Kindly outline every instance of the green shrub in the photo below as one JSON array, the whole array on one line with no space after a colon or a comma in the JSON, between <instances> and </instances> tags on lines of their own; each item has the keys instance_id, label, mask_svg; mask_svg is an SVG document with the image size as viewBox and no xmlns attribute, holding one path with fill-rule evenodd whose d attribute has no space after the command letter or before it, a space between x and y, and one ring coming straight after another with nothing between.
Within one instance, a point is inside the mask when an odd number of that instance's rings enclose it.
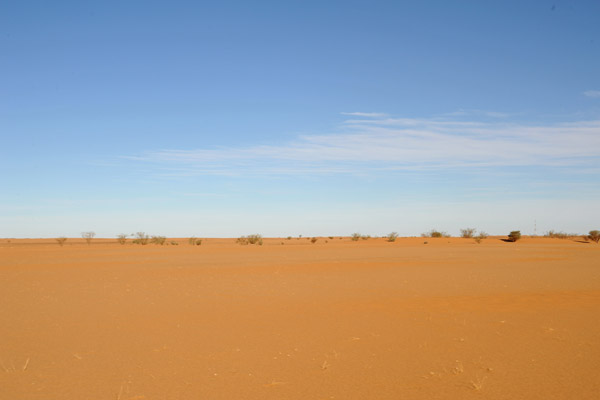
<instances>
[{"instance_id":1,"label":"green shrub","mask_svg":"<svg viewBox=\"0 0 600 400\"><path fill-rule=\"evenodd\" d=\"M162 236L152 236L150 242L154 244L160 245L164 245L165 241L166 241L166 237Z\"/></svg>"},{"instance_id":2,"label":"green shrub","mask_svg":"<svg viewBox=\"0 0 600 400\"><path fill-rule=\"evenodd\" d=\"M396 232L392 232L387 235L387 241L390 242L394 242L398 237L398 233Z\"/></svg>"},{"instance_id":3,"label":"green shrub","mask_svg":"<svg viewBox=\"0 0 600 400\"><path fill-rule=\"evenodd\" d=\"M508 236L508 240L512 242L515 242L521 239L521 235L520 231L511 231L509 235Z\"/></svg>"},{"instance_id":4,"label":"green shrub","mask_svg":"<svg viewBox=\"0 0 600 400\"><path fill-rule=\"evenodd\" d=\"M595 242L595 243L599 243L600 239L600 231L598 230L591 230L588 235L588 239Z\"/></svg>"},{"instance_id":5,"label":"green shrub","mask_svg":"<svg viewBox=\"0 0 600 400\"><path fill-rule=\"evenodd\" d=\"M463 228L465 229L460 229L462 239L463 238L473 238L473 237L475 233L476 229L472 228Z\"/></svg>"},{"instance_id":6,"label":"green shrub","mask_svg":"<svg viewBox=\"0 0 600 400\"><path fill-rule=\"evenodd\" d=\"M147 245L149 240L150 239L148 235L145 234L145 232L137 232L135 235L135 239L132 241L134 244Z\"/></svg>"},{"instance_id":7,"label":"green shrub","mask_svg":"<svg viewBox=\"0 0 600 400\"><path fill-rule=\"evenodd\" d=\"M67 239L66 237L60 237L55 239L61 247L63 246Z\"/></svg>"},{"instance_id":8,"label":"green shrub","mask_svg":"<svg viewBox=\"0 0 600 400\"><path fill-rule=\"evenodd\" d=\"M118 235L117 236L117 242L122 245L126 243L127 234L120 234Z\"/></svg>"}]
</instances>

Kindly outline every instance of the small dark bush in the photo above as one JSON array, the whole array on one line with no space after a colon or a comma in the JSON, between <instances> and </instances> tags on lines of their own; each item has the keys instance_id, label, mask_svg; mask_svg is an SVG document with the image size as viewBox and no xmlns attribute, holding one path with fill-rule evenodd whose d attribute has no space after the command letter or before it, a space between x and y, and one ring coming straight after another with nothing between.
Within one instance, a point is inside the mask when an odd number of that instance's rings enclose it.
<instances>
[{"instance_id":1,"label":"small dark bush","mask_svg":"<svg viewBox=\"0 0 600 400\"><path fill-rule=\"evenodd\" d=\"M197 245L197 246L201 245L202 241L202 239L199 239L194 237L190 237L188 240L188 243L191 245Z\"/></svg>"},{"instance_id":2,"label":"small dark bush","mask_svg":"<svg viewBox=\"0 0 600 400\"><path fill-rule=\"evenodd\" d=\"M520 231L511 231L509 235L508 236L508 240L512 242L515 242L521 239L521 235Z\"/></svg>"},{"instance_id":3,"label":"small dark bush","mask_svg":"<svg viewBox=\"0 0 600 400\"><path fill-rule=\"evenodd\" d=\"M351 236L351 240L353 241L357 241L361 238L361 234L359 233L353 233Z\"/></svg>"},{"instance_id":4,"label":"small dark bush","mask_svg":"<svg viewBox=\"0 0 600 400\"><path fill-rule=\"evenodd\" d=\"M591 230L588 235L588 239L595 242L595 243L599 243L600 239L600 231L598 230Z\"/></svg>"},{"instance_id":5,"label":"small dark bush","mask_svg":"<svg viewBox=\"0 0 600 400\"><path fill-rule=\"evenodd\" d=\"M434 229L429 232L421 234L422 237L439 238L446 237L450 237L450 235L445 232L438 231Z\"/></svg>"},{"instance_id":6,"label":"small dark bush","mask_svg":"<svg viewBox=\"0 0 600 400\"><path fill-rule=\"evenodd\" d=\"M135 239L132 241L134 244L147 245L149 240L150 239L148 235L147 235L143 232L137 232L135 235Z\"/></svg>"},{"instance_id":7,"label":"small dark bush","mask_svg":"<svg viewBox=\"0 0 600 400\"><path fill-rule=\"evenodd\" d=\"M310 240L313 244L319 239L316 237L312 237Z\"/></svg>"},{"instance_id":8,"label":"small dark bush","mask_svg":"<svg viewBox=\"0 0 600 400\"><path fill-rule=\"evenodd\" d=\"M475 233L476 229L472 228L466 228L460 230L462 239L463 238L473 238L473 237Z\"/></svg>"},{"instance_id":9,"label":"small dark bush","mask_svg":"<svg viewBox=\"0 0 600 400\"><path fill-rule=\"evenodd\" d=\"M371 238L371 236L369 235L362 235L360 238L363 240L367 240Z\"/></svg>"},{"instance_id":10,"label":"small dark bush","mask_svg":"<svg viewBox=\"0 0 600 400\"><path fill-rule=\"evenodd\" d=\"M126 243L127 235L125 234L120 234L118 235L117 236L117 242L122 245Z\"/></svg>"},{"instance_id":11,"label":"small dark bush","mask_svg":"<svg viewBox=\"0 0 600 400\"><path fill-rule=\"evenodd\" d=\"M173 245L179 245L179 243L175 241L171 241L170 244Z\"/></svg>"},{"instance_id":12,"label":"small dark bush","mask_svg":"<svg viewBox=\"0 0 600 400\"><path fill-rule=\"evenodd\" d=\"M396 232L391 232L391 233L387 235L387 241L390 242L394 242L398 237L398 233Z\"/></svg>"},{"instance_id":13,"label":"small dark bush","mask_svg":"<svg viewBox=\"0 0 600 400\"><path fill-rule=\"evenodd\" d=\"M262 235L258 234L253 234L246 236L242 236L236 240L236 243L243 244L241 245L254 244L263 245Z\"/></svg>"},{"instance_id":14,"label":"small dark bush","mask_svg":"<svg viewBox=\"0 0 600 400\"><path fill-rule=\"evenodd\" d=\"M67 239L66 237L60 237L55 239L61 247L63 246Z\"/></svg>"},{"instance_id":15,"label":"small dark bush","mask_svg":"<svg viewBox=\"0 0 600 400\"><path fill-rule=\"evenodd\" d=\"M162 236L152 236L150 242L151 240L151 243L159 245L164 245L165 241L166 241L166 237Z\"/></svg>"}]
</instances>

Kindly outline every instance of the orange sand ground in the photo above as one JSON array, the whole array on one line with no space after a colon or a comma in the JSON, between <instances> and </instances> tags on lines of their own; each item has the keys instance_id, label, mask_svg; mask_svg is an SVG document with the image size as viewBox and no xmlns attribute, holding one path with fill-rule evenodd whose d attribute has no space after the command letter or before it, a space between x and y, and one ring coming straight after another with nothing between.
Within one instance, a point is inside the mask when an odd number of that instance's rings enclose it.
<instances>
[{"instance_id":1,"label":"orange sand ground","mask_svg":"<svg viewBox=\"0 0 600 400\"><path fill-rule=\"evenodd\" d=\"M63 248L53 240L0 240L0 400L118 399L303 399L599 399L600 387L600 245L572 240L526 238L514 244L490 237L478 245L472 239L438 239L402 238L391 244L380 238L356 241L321 238L314 245L303 239L267 239L263 246L239 246L231 239L209 239L194 247L181 238L179 246L119 245L113 240L94 240L89 247L82 240L69 239Z\"/></svg>"}]
</instances>

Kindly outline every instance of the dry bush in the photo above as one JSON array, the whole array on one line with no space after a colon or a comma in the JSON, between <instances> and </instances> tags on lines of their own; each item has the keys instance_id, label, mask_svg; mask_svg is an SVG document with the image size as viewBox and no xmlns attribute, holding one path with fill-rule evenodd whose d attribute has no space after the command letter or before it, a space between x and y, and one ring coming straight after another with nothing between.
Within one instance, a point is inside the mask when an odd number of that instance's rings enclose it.
<instances>
[{"instance_id":1,"label":"dry bush","mask_svg":"<svg viewBox=\"0 0 600 400\"><path fill-rule=\"evenodd\" d=\"M475 228L463 228L465 229L460 229L462 239L463 238L473 238L476 230Z\"/></svg>"},{"instance_id":2,"label":"dry bush","mask_svg":"<svg viewBox=\"0 0 600 400\"><path fill-rule=\"evenodd\" d=\"M371 238L371 236L369 235L362 235L361 238L363 240L367 240Z\"/></svg>"},{"instance_id":3,"label":"dry bush","mask_svg":"<svg viewBox=\"0 0 600 400\"><path fill-rule=\"evenodd\" d=\"M386 237L388 242L394 242L398 237L398 233L396 232L390 232Z\"/></svg>"},{"instance_id":4,"label":"dry bush","mask_svg":"<svg viewBox=\"0 0 600 400\"><path fill-rule=\"evenodd\" d=\"M520 231L511 231L509 235L508 236L508 240L512 242L515 242L521 239L521 235Z\"/></svg>"},{"instance_id":5,"label":"dry bush","mask_svg":"<svg viewBox=\"0 0 600 400\"><path fill-rule=\"evenodd\" d=\"M202 244L202 239L199 239L195 237L191 237L188 239L188 243L191 245L196 245L198 246Z\"/></svg>"},{"instance_id":6,"label":"dry bush","mask_svg":"<svg viewBox=\"0 0 600 400\"><path fill-rule=\"evenodd\" d=\"M311 243L315 244L314 243L319 239L317 237L313 237L310 239Z\"/></svg>"},{"instance_id":7,"label":"dry bush","mask_svg":"<svg viewBox=\"0 0 600 400\"><path fill-rule=\"evenodd\" d=\"M361 234L359 233L353 233L351 236L351 240L353 241L357 241L361 238Z\"/></svg>"},{"instance_id":8,"label":"dry bush","mask_svg":"<svg viewBox=\"0 0 600 400\"><path fill-rule=\"evenodd\" d=\"M134 244L147 245L149 240L150 239L148 235L145 234L145 232L137 232L135 235L135 239L132 241Z\"/></svg>"},{"instance_id":9,"label":"dry bush","mask_svg":"<svg viewBox=\"0 0 600 400\"><path fill-rule=\"evenodd\" d=\"M61 247L62 246L63 246L67 239L66 237L60 237L55 239Z\"/></svg>"},{"instance_id":10,"label":"dry bush","mask_svg":"<svg viewBox=\"0 0 600 400\"><path fill-rule=\"evenodd\" d=\"M599 243L600 239L600 231L596 230L591 230L588 235L587 238L590 240L596 242L594 243Z\"/></svg>"},{"instance_id":11,"label":"dry bush","mask_svg":"<svg viewBox=\"0 0 600 400\"><path fill-rule=\"evenodd\" d=\"M166 241L166 237L162 236L152 236L150 240L151 243L159 245L164 245L165 241Z\"/></svg>"},{"instance_id":12,"label":"dry bush","mask_svg":"<svg viewBox=\"0 0 600 400\"><path fill-rule=\"evenodd\" d=\"M432 229L432 230L426 233L421 234L422 237L439 238L445 237L449 237L451 236L447 233L442 231L438 231L434 229Z\"/></svg>"},{"instance_id":13,"label":"dry bush","mask_svg":"<svg viewBox=\"0 0 600 400\"><path fill-rule=\"evenodd\" d=\"M252 235L242 236L236 240L236 243L238 243L242 245L254 244L263 245L263 240L261 235L259 234L250 234Z\"/></svg>"},{"instance_id":14,"label":"dry bush","mask_svg":"<svg viewBox=\"0 0 600 400\"><path fill-rule=\"evenodd\" d=\"M82 238L86 241L88 245L90 245L92 240L95 236L96 235L95 232L91 231L87 232L82 232L81 234Z\"/></svg>"},{"instance_id":15,"label":"dry bush","mask_svg":"<svg viewBox=\"0 0 600 400\"><path fill-rule=\"evenodd\" d=\"M124 234L121 234L117 235L117 242L122 245L126 243L126 240L128 235Z\"/></svg>"}]
</instances>

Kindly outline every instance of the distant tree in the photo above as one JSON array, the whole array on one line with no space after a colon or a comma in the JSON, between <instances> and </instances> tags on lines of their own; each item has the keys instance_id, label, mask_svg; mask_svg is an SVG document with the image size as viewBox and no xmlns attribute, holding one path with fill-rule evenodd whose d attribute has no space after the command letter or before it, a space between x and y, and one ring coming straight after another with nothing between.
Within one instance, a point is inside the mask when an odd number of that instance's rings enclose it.
<instances>
[{"instance_id":1,"label":"distant tree","mask_svg":"<svg viewBox=\"0 0 600 400\"><path fill-rule=\"evenodd\" d=\"M90 245L92 240L95 236L96 235L95 232L91 231L87 232L82 232L81 234L82 238L86 241L88 245Z\"/></svg>"},{"instance_id":2,"label":"distant tree","mask_svg":"<svg viewBox=\"0 0 600 400\"><path fill-rule=\"evenodd\" d=\"M521 235L520 231L511 231L509 235L508 236L508 240L512 242L515 242L521 239Z\"/></svg>"},{"instance_id":3,"label":"distant tree","mask_svg":"<svg viewBox=\"0 0 600 400\"><path fill-rule=\"evenodd\" d=\"M589 232L588 238L592 241L599 243L600 239L600 231L598 230L593 230Z\"/></svg>"},{"instance_id":4,"label":"distant tree","mask_svg":"<svg viewBox=\"0 0 600 400\"><path fill-rule=\"evenodd\" d=\"M149 236L144 233L146 232L137 232L135 235L135 240L134 238L133 243L142 245L146 245L147 244L149 240Z\"/></svg>"},{"instance_id":5,"label":"distant tree","mask_svg":"<svg viewBox=\"0 0 600 400\"><path fill-rule=\"evenodd\" d=\"M460 229L462 239L463 238L473 238L473 237L475 233L476 229L472 228L466 228L464 229Z\"/></svg>"},{"instance_id":6,"label":"distant tree","mask_svg":"<svg viewBox=\"0 0 600 400\"><path fill-rule=\"evenodd\" d=\"M398 233L396 232L392 232L387 235L387 241L390 242L394 242L398 237Z\"/></svg>"},{"instance_id":7,"label":"distant tree","mask_svg":"<svg viewBox=\"0 0 600 400\"><path fill-rule=\"evenodd\" d=\"M126 240L128 235L124 234L121 234L117 235L117 242L122 245L126 243Z\"/></svg>"}]
</instances>

